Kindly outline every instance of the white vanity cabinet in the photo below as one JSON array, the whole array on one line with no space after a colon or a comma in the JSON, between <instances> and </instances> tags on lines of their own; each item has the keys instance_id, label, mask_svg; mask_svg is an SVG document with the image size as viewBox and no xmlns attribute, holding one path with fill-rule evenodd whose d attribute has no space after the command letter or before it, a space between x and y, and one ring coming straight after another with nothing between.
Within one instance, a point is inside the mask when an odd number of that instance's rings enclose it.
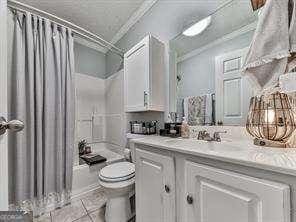
<instances>
[{"instance_id":1,"label":"white vanity cabinet","mask_svg":"<svg viewBox=\"0 0 296 222\"><path fill-rule=\"evenodd\" d=\"M127 52L124 56L124 77L125 99L125 112L158 111L165 111L165 75L164 52L164 44L152 36L150 34Z\"/></svg>"},{"instance_id":2,"label":"white vanity cabinet","mask_svg":"<svg viewBox=\"0 0 296 222\"><path fill-rule=\"evenodd\" d=\"M295 195L289 190L295 188L295 177L281 177L264 170L262 175L255 170L257 169L247 168L240 169L239 165L228 167L222 162L218 164L217 161L195 157L177 152L165 152L159 147L150 147L146 145L135 144L136 162L136 200L137 222L296 222L295 217L290 208L291 202L295 205Z\"/></svg>"},{"instance_id":3,"label":"white vanity cabinet","mask_svg":"<svg viewBox=\"0 0 296 222\"><path fill-rule=\"evenodd\" d=\"M136 150L136 212L136 222L171 222L175 221L175 175L174 162L172 157L170 157L150 152L142 150Z\"/></svg>"},{"instance_id":4,"label":"white vanity cabinet","mask_svg":"<svg viewBox=\"0 0 296 222\"><path fill-rule=\"evenodd\" d=\"M286 222L290 221L290 198L289 187L286 185L247 176L229 171L222 170L191 162L186 161L185 166L185 185L186 200L185 207L185 217L184 221L189 222L273 222Z\"/></svg>"}]
</instances>

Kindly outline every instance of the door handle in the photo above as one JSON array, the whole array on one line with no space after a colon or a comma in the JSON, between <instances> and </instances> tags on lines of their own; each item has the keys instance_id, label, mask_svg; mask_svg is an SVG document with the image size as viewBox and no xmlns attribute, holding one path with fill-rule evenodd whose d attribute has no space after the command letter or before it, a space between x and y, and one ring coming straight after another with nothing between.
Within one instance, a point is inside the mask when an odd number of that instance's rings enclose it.
<instances>
[{"instance_id":1,"label":"door handle","mask_svg":"<svg viewBox=\"0 0 296 222\"><path fill-rule=\"evenodd\" d=\"M145 90L144 92L144 107L148 106L148 100L147 102L148 98L147 99L148 95L148 94Z\"/></svg>"},{"instance_id":2,"label":"door handle","mask_svg":"<svg viewBox=\"0 0 296 222\"><path fill-rule=\"evenodd\" d=\"M0 135L2 135L7 131L5 130L10 130L12 132L18 132L23 130L24 128L24 123L22 121L18 120L12 120L7 122L5 118L4 117L0 117Z\"/></svg>"}]
</instances>

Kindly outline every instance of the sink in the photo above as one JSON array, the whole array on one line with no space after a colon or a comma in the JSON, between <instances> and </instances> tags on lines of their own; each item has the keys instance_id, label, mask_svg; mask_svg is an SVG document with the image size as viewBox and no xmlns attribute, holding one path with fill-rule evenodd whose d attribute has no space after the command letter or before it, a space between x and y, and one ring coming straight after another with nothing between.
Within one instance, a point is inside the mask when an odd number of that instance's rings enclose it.
<instances>
[{"instance_id":1,"label":"sink","mask_svg":"<svg viewBox=\"0 0 296 222\"><path fill-rule=\"evenodd\" d=\"M229 138L221 138L221 142L233 142L233 140Z\"/></svg>"},{"instance_id":2,"label":"sink","mask_svg":"<svg viewBox=\"0 0 296 222\"><path fill-rule=\"evenodd\" d=\"M164 141L167 145L177 146L181 145L179 146L184 146L182 145L186 146L188 144L188 140L186 139L178 138L180 139L175 138L177 139L168 139Z\"/></svg>"},{"instance_id":3,"label":"sink","mask_svg":"<svg viewBox=\"0 0 296 222\"><path fill-rule=\"evenodd\" d=\"M210 142L202 140L193 139L174 138L170 139L167 139L163 141L168 145L175 146L182 148L201 149L205 149L211 152L219 152L222 150L232 152L242 151L243 149L241 145L240 141L236 141L231 139L232 138L222 138L222 142L218 142L212 141Z\"/></svg>"},{"instance_id":4,"label":"sink","mask_svg":"<svg viewBox=\"0 0 296 222\"><path fill-rule=\"evenodd\" d=\"M184 143L188 142L193 143L218 143L233 142L233 140L229 138L222 138L222 141L221 142L213 141L209 141L211 142L203 140L191 139L176 138L174 139L169 139L165 140L165 143L174 144L180 143L180 142Z\"/></svg>"},{"instance_id":5,"label":"sink","mask_svg":"<svg viewBox=\"0 0 296 222\"><path fill-rule=\"evenodd\" d=\"M167 143L174 143L186 140L184 139L178 138L180 139L176 138L178 139L168 139L164 141Z\"/></svg>"}]
</instances>

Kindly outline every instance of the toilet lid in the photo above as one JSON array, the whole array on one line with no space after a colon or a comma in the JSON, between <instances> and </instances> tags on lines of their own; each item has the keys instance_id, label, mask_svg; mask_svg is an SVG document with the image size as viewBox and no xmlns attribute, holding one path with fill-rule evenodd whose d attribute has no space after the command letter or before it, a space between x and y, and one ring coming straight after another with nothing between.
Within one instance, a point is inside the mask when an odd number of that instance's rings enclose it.
<instances>
[{"instance_id":1,"label":"toilet lid","mask_svg":"<svg viewBox=\"0 0 296 222\"><path fill-rule=\"evenodd\" d=\"M120 163L115 163L107 166L100 170L99 177L101 180L109 182L114 182L127 180L135 176L135 166L133 163L127 162L118 162Z\"/></svg>"}]
</instances>

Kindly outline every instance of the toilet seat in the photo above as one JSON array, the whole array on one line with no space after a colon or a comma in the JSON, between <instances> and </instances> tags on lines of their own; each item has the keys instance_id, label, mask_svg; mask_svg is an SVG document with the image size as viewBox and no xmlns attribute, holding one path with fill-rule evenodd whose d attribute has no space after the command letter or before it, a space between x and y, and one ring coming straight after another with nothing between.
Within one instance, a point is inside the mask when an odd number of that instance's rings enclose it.
<instances>
[{"instance_id":1,"label":"toilet seat","mask_svg":"<svg viewBox=\"0 0 296 222\"><path fill-rule=\"evenodd\" d=\"M120 163L115 163L107 166L102 169L101 170L99 174L99 179L104 182L112 183L126 181L135 177L135 166L133 163L127 162L118 162Z\"/></svg>"}]
</instances>

